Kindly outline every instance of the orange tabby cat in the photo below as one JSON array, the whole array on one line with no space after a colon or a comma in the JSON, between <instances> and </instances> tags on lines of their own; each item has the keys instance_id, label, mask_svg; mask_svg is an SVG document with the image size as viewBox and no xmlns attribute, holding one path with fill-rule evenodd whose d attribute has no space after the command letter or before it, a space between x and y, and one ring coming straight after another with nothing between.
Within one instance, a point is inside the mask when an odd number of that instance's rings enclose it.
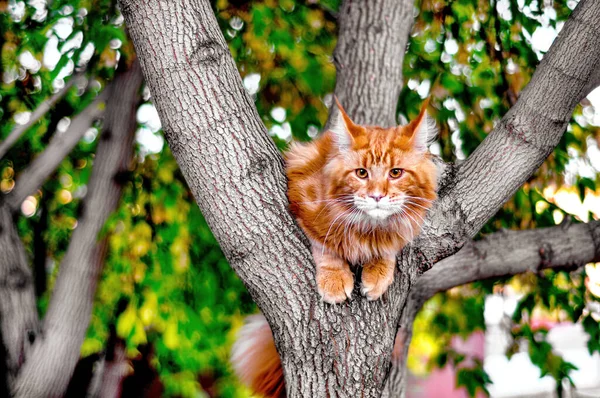
<instances>
[{"instance_id":1,"label":"orange tabby cat","mask_svg":"<svg viewBox=\"0 0 600 398\"><path fill-rule=\"evenodd\" d=\"M316 273L318 291L324 301L332 304L342 302L351 297L355 280L348 264L363 265L361 293L371 300L379 299L393 281L397 253L419 233L426 212L436 197L436 169L427 150L427 143L434 135L434 127L427 117L426 102L417 118L408 125L388 128L360 126L353 123L338 102L338 111L329 130L317 139L307 144L294 144L286 155L290 209L311 241L312 251L317 268Z\"/></svg>"},{"instance_id":2,"label":"orange tabby cat","mask_svg":"<svg viewBox=\"0 0 600 398\"><path fill-rule=\"evenodd\" d=\"M426 114L427 101L417 118L408 125L391 128L369 127L354 124L338 103L339 110L330 129L317 139L307 144L294 144L286 156L289 185L288 194L292 211L311 242L313 254L317 267L317 289L325 302L336 303L344 301L351 296L355 280L348 264L363 264L361 292L371 300L379 299L393 281L396 254L419 232L427 210L436 196L436 169L427 151L427 143L436 133ZM248 317L232 350L232 365L240 380L265 397L285 397L283 370L267 320L261 314ZM400 352L400 346L394 348L394 353Z\"/></svg>"}]
</instances>

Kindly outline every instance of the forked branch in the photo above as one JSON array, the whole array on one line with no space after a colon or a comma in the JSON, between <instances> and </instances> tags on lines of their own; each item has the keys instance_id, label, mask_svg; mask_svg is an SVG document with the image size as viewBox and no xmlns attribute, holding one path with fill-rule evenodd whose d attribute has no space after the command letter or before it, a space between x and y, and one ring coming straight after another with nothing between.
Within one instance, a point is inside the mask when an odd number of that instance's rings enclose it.
<instances>
[{"instance_id":1,"label":"forked branch","mask_svg":"<svg viewBox=\"0 0 600 398\"><path fill-rule=\"evenodd\" d=\"M440 198L430 218L432 222L427 234L429 238L438 238L438 246L428 251L428 257L436 260L455 252L477 232L539 167L559 142L566 128L575 107L584 95L588 93L600 67L600 2L592 0L581 0L534 74L531 81L520 96L516 104L468 159L458 167L454 180L440 194Z\"/></svg>"}]
</instances>

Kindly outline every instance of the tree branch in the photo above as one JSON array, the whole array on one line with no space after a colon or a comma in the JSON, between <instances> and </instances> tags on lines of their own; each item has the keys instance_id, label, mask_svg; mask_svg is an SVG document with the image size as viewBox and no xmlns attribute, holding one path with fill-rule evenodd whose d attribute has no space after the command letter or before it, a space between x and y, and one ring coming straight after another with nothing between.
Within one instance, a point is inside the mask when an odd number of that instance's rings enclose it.
<instances>
[{"instance_id":1,"label":"tree branch","mask_svg":"<svg viewBox=\"0 0 600 398\"><path fill-rule=\"evenodd\" d=\"M400 325L392 358L392 366L386 390L387 397L403 397L405 393L406 371L406 361L411 340L414 320L425 302L435 294L468 283L494 277L513 275L530 271L535 272L548 268L561 269L571 269L580 267L587 263L600 261L600 221L592 221L587 224L566 224L555 227L522 231L504 231L489 235L485 239L467 244L458 253L439 262L417 279L401 316Z\"/></svg>"},{"instance_id":2,"label":"tree branch","mask_svg":"<svg viewBox=\"0 0 600 398\"><path fill-rule=\"evenodd\" d=\"M397 108L400 92L403 86L402 72L404 56L410 32L414 23L414 0L370 0L368 6L361 0L347 0L342 3L338 21L340 20L338 42L333 56L337 71L335 93L348 113L356 123L367 125L392 126L397 124Z\"/></svg>"},{"instance_id":3,"label":"tree branch","mask_svg":"<svg viewBox=\"0 0 600 398\"><path fill-rule=\"evenodd\" d=\"M63 98L72 86L78 81L83 78L84 74L80 73L72 77L61 90L42 102L32 113L28 122L22 125L19 125L15 127L4 141L0 143L0 158L1 160L8 151L21 136L25 132L45 115L59 100Z\"/></svg>"},{"instance_id":4,"label":"tree branch","mask_svg":"<svg viewBox=\"0 0 600 398\"><path fill-rule=\"evenodd\" d=\"M16 397L63 396L78 359L80 350L88 325L98 278L102 268L106 247L106 239L98 240L98 236L109 215L115 210L121 196L123 176L129 169L132 156L132 146L136 126L136 109L140 99L139 93L142 79L137 60L129 69L118 75L110 90L103 130L97 150L88 193L83 204L84 209L73 234L66 254L61 265L44 323L43 338L38 339L33 347L30 359L22 367L16 382Z\"/></svg>"},{"instance_id":5,"label":"tree branch","mask_svg":"<svg viewBox=\"0 0 600 398\"><path fill-rule=\"evenodd\" d=\"M95 100L76 116L72 120L67 130L63 133L55 132L49 144L39 156L34 159L18 177L14 189L6 196L6 202L12 211L16 211L27 196L33 194L56 169L63 160L72 150L77 144L85 133L96 119L100 118L104 112L104 102L107 97L108 86Z\"/></svg>"},{"instance_id":6,"label":"tree branch","mask_svg":"<svg viewBox=\"0 0 600 398\"><path fill-rule=\"evenodd\" d=\"M520 96L516 104L469 158L457 168L454 181L440 191L440 197L431 214L431 224L427 227L424 235L426 239L438 238L438 242L425 249L426 255L432 263L455 252L466 241L476 233L538 168L559 142L575 107L586 91L590 81L600 66L600 39L599 35L600 1L581 0L534 74L531 81ZM422 243L427 247L427 242L423 238Z\"/></svg>"},{"instance_id":7,"label":"tree branch","mask_svg":"<svg viewBox=\"0 0 600 398\"><path fill-rule=\"evenodd\" d=\"M513 275L529 271L536 272L548 268L577 268L591 262L600 262L600 219L588 223L576 224L566 224L554 227L522 231L503 231L492 234L479 241L468 243L456 254L441 261L419 278L411 296L417 297L421 300L426 300L438 292L475 281L495 277Z\"/></svg>"}]
</instances>

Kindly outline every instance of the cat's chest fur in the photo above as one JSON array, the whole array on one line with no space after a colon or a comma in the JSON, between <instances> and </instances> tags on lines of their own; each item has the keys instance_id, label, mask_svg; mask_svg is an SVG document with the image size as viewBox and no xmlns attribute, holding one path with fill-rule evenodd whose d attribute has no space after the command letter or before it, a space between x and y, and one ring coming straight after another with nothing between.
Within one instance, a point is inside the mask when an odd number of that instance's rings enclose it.
<instances>
[{"instance_id":1,"label":"cat's chest fur","mask_svg":"<svg viewBox=\"0 0 600 398\"><path fill-rule=\"evenodd\" d=\"M312 219L316 221L308 225L298 218L298 220L312 242L313 246L326 247L350 263L356 265L362 264L375 257L388 257L393 256L410 240L405 238L410 232L406 226L392 225L385 224L375 225L360 220L352 215L344 216L328 213L319 206L309 215L305 213L305 219Z\"/></svg>"}]
</instances>

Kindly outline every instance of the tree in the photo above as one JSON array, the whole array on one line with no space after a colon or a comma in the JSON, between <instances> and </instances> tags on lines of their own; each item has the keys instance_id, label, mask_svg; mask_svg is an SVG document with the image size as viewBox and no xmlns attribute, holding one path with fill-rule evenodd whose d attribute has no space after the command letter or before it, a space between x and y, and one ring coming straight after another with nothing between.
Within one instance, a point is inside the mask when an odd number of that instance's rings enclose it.
<instances>
[{"instance_id":1,"label":"tree","mask_svg":"<svg viewBox=\"0 0 600 398\"><path fill-rule=\"evenodd\" d=\"M566 226L553 229L492 235L483 243L471 243L471 239L537 169L559 143L576 105L598 84L599 56L596 22L600 9L596 2L581 0L513 107L465 161L459 164L440 164L440 194L421 235L399 255L396 280L384 301L373 303L358 298L338 307L320 303L314 288L314 270L307 243L288 212L282 160L243 86L208 1L159 3L122 0L121 5L170 146L203 213L229 261L269 321L284 366L288 396L359 396L379 396L385 390L399 396L404 392L406 355L414 317L424 298L437 291L487 277L523 272L526 267L509 267L504 245L526 253L536 270L599 261L599 224L593 221L584 226ZM337 95L358 123L389 124L394 122L401 73L388 66L389 54L401 58L409 29L397 30L412 24L412 2L381 1L366 3L345 2L339 14L340 34L335 56L338 69ZM393 344L398 329L403 349L386 387ZM473 260L482 265L460 274L450 272L456 269L463 270ZM573 255L554 257L556 246ZM442 277L448 272L457 277L450 280ZM511 102L510 87L506 94Z\"/></svg>"},{"instance_id":2,"label":"tree","mask_svg":"<svg viewBox=\"0 0 600 398\"><path fill-rule=\"evenodd\" d=\"M168 396L197 396L200 389L212 396L240 396L241 390L227 368L227 353L235 327L254 307L239 279L235 276L214 239L167 147L162 149L159 127L147 119L152 109L147 88L139 102L134 161L125 172L116 172L123 192L115 210L100 230L109 208L90 205L92 167L110 163L100 149L105 144L106 123L125 91L114 87L134 58L120 11L112 0L0 3L0 43L2 79L0 86L0 198L13 207L2 209L2 254L16 261L0 261L0 321L4 350L0 350L0 373L10 370L10 386L0 381L0 396L21 379L22 392L43 385L42 395L90 395L139 394L143 389ZM387 125L414 116L423 99L431 94L434 114L442 128L437 147L451 175L478 146L518 98L542 54L529 38L564 24L576 2L564 0L549 2L513 1L501 2L421 0L415 8L404 2L376 2L383 16L352 2L340 9L339 1L212 1L217 21L260 117L253 128L265 126L271 138L281 149L291 137L307 140L326 124L327 110L322 101L335 90L356 120ZM515 338L529 340L530 354L536 364L559 381L569 377L570 364L551 353L541 331L529 328L528 318L541 309L583 324L591 337L590 350L597 350L598 324L586 308L594 297L585 285L585 268L569 261L590 259L592 244L586 244L588 224L567 223L568 212L542 190L548 185L573 185L582 197L597 189L593 176L569 172L571 162L590 163L599 131L589 124L591 105L583 99L553 154L480 231L489 238L467 244L459 261L441 260L411 288L409 320L427 297L462 281L495 275L494 279L475 282L432 297L419 314L404 342L413 341L408 361L410 369L422 368L423 347L428 347L429 366L462 360L449 343L454 334L463 336L483 327L483 296L510 283L526 292L513 319ZM66 254L96 241L106 242L102 265L92 260L79 278L89 291L82 302L66 300L57 275L68 269ZM462 362L458 381L470 390L486 386L481 363ZM78 303L83 305L62 329L73 332L71 344L44 336L62 334L47 321L65 317ZM280 196L254 198L276 214L287 214ZM553 227L565 215L563 228L546 233L540 258L537 227ZM268 170L276 154L266 150L250 166ZM505 251L494 249L508 243L523 261L505 265ZM405 352L389 377L391 387L404 375ZM343 348L340 325L333 319L323 323ZM540 263L545 267L569 263L567 268L549 268L509 278ZM322 366L341 369L334 352ZM280 227L282 247L295 229ZM284 183L273 173L274 192L283 192ZM132 364L135 373L128 377L123 373L125 360ZM60 360L60 367L43 353L51 349ZM338 25L340 30L339 46L331 63ZM321 331L312 324L300 328L309 334ZM333 317L340 313L326 307L318 309ZM531 229L533 233L499 231L503 229ZM44 361L31 360L34 346ZM303 283L310 284L314 277L300 273ZM89 308L96 279L98 283L91 313ZM441 243L457 244L449 234ZM90 221L89 208L99 217ZM154 150L145 145L151 136ZM334 63L340 69L336 83Z\"/></svg>"}]
</instances>

